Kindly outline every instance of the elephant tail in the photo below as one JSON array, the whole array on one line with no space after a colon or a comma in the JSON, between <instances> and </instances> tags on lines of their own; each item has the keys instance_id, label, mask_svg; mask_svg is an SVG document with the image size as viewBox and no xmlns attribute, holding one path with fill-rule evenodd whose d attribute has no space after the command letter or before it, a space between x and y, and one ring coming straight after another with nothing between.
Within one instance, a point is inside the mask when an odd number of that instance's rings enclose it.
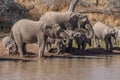
<instances>
[{"instance_id":1,"label":"elephant tail","mask_svg":"<svg viewBox=\"0 0 120 80\"><path fill-rule=\"evenodd\" d=\"M16 40L14 38L13 31L11 29L10 36L13 40Z\"/></svg>"}]
</instances>

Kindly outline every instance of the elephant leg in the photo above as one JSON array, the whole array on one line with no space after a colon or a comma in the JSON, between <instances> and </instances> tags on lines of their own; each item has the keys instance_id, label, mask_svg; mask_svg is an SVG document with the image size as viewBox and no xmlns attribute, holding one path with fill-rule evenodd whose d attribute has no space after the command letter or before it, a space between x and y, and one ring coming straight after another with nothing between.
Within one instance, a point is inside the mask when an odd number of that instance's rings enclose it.
<instances>
[{"instance_id":1,"label":"elephant leg","mask_svg":"<svg viewBox=\"0 0 120 80\"><path fill-rule=\"evenodd\" d=\"M101 47L99 41L99 40L95 35L94 40L94 47Z\"/></svg>"},{"instance_id":2,"label":"elephant leg","mask_svg":"<svg viewBox=\"0 0 120 80\"><path fill-rule=\"evenodd\" d=\"M81 48L80 44L77 43L78 47L78 50L81 50Z\"/></svg>"},{"instance_id":3,"label":"elephant leg","mask_svg":"<svg viewBox=\"0 0 120 80\"><path fill-rule=\"evenodd\" d=\"M49 43L47 43L46 46L48 52L50 52L51 48L51 44Z\"/></svg>"},{"instance_id":4,"label":"elephant leg","mask_svg":"<svg viewBox=\"0 0 120 80\"><path fill-rule=\"evenodd\" d=\"M109 42L107 38L106 37L104 38L106 49L108 52L109 50Z\"/></svg>"},{"instance_id":5,"label":"elephant leg","mask_svg":"<svg viewBox=\"0 0 120 80\"><path fill-rule=\"evenodd\" d=\"M10 55L10 49L7 45L7 47L6 50L7 48L6 54L9 55Z\"/></svg>"},{"instance_id":6,"label":"elephant leg","mask_svg":"<svg viewBox=\"0 0 120 80\"><path fill-rule=\"evenodd\" d=\"M22 45L23 51L24 54L22 55L25 55L27 51L26 48L26 43L25 43Z\"/></svg>"},{"instance_id":7,"label":"elephant leg","mask_svg":"<svg viewBox=\"0 0 120 80\"><path fill-rule=\"evenodd\" d=\"M72 52L73 51L72 48L72 41L74 40L70 40L67 50L68 52Z\"/></svg>"},{"instance_id":8,"label":"elephant leg","mask_svg":"<svg viewBox=\"0 0 120 80\"><path fill-rule=\"evenodd\" d=\"M56 43L57 50L56 54L59 54L61 52L61 48L60 43Z\"/></svg>"},{"instance_id":9,"label":"elephant leg","mask_svg":"<svg viewBox=\"0 0 120 80\"><path fill-rule=\"evenodd\" d=\"M20 55L20 57L23 57L23 53L24 55L23 50L23 44L21 39L20 36L16 35L15 38L16 43L18 48L18 51Z\"/></svg>"},{"instance_id":10,"label":"elephant leg","mask_svg":"<svg viewBox=\"0 0 120 80\"><path fill-rule=\"evenodd\" d=\"M97 44L98 46L96 47L101 47L100 44L99 39L97 39Z\"/></svg>"},{"instance_id":11,"label":"elephant leg","mask_svg":"<svg viewBox=\"0 0 120 80\"><path fill-rule=\"evenodd\" d=\"M120 38L118 38L118 46L120 46Z\"/></svg>"},{"instance_id":12,"label":"elephant leg","mask_svg":"<svg viewBox=\"0 0 120 80\"><path fill-rule=\"evenodd\" d=\"M82 43L82 51L85 51L86 46L86 42Z\"/></svg>"},{"instance_id":13,"label":"elephant leg","mask_svg":"<svg viewBox=\"0 0 120 80\"><path fill-rule=\"evenodd\" d=\"M98 47L97 38L95 36L94 41L94 47Z\"/></svg>"},{"instance_id":14,"label":"elephant leg","mask_svg":"<svg viewBox=\"0 0 120 80\"><path fill-rule=\"evenodd\" d=\"M95 36L93 37L94 43L94 47L96 47L96 37Z\"/></svg>"},{"instance_id":15,"label":"elephant leg","mask_svg":"<svg viewBox=\"0 0 120 80\"><path fill-rule=\"evenodd\" d=\"M63 54L65 53L66 49L66 45L62 44L60 44L60 53Z\"/></svg>"},{"instance_id":16,"label":"elephant leg","mask_svg":"<svg viewBox=\"0 0 120 80\"><path fill-rule=\"evenodd\" d=\"M39 48L40 48L38 53L38 57L42 58L43 56L44 58L44 52L46 43L47 37L46 38L43 34L42 36L44 37L39 36L38 40ZM41 37L41 38L40 39L40 37Z\"/></svg>"},{"instance_id":17,"label":"elephant leg","mask_svg":"<svg viewBox=\"0 0 120 80\"><path fill-rule=\"evenodd\" d=\"M99 39L96 39L96 47L101 47L100 44Z\"/></svg>"},{"instance_id":18,"label":"elephant leg","mask_svg":"<svg viewBox=\"0 0 120 80\"><path fill-rule=\"evenodd\" d=\"M23 53L24 55L22 47L22 43L20 44L18 44L18 50L21 58L22 56L23 58ZM16 44L17 44L17 43L16 42Z\"/></svg>"},{"instance_id":19,"label":"elephant leg","mask_svg":"<svg viewBox=\"0 0 120 80\"><path fill-rule=\"evenodd\" d=\"M63 55L65 53L66 49L66 45L63 45L62 47L62 51L61 51Z\"/></svg>"},{"instance_id":20,"label":"elephant leg","mask_svg":"<svg viewBox=\"0 0 120 80\"><path fill-rule=\"evenodd\" d=\"M113 47L112 42L110 37L109 42L110 46L109 51L112 51Z\"/></svg>"}]
</instances>

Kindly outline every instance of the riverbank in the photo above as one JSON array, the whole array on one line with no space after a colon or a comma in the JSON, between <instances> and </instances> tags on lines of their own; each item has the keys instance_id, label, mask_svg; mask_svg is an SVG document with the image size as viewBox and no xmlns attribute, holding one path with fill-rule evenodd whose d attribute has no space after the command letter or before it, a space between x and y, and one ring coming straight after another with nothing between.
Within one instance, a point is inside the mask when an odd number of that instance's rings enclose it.
<instances>
[{"instance_id":1,"label":"riverbank","mask_svg":"<svg viewBox=\"0 0 120 80\"><path fill-rule=\"evenodd\" d=\"M83 52L78 52L76 49L73 53L69 54L71 53L60 54L50 53L45 52L45 57L43 58L97 58L99 55L99 57L102 56L107 56L116 55L120 55L120 48L119 47L115 47L113 51L114 52L108 52L104 50L106 49L100 48L89 48L85 50L87 51ZM37 44L29 44L26 46L27 50L28 53L24 56L24 58L18 56L20 55L16 54L8 55L5 54L5 50L4 45L3 47L1 40L0 42L0 60L18 60L29 61L30 60L35 61L39 59L41 59L36 56L37 54L39 49Z\"/></svg>"}]
</instances>

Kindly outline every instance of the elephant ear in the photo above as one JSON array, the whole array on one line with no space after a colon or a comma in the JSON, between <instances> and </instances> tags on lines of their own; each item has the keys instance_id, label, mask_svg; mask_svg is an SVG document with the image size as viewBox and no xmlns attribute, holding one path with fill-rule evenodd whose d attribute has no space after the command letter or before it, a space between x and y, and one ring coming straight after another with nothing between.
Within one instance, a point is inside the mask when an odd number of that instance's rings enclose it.
<instances>
[{"instance_id":1,"label":"elephant ear","mask_svg":"<svg viewBox=\"0 0 120 80\"><path fill-rule=\"evenodd\" d=\"M78 21L78 15L74 13L75 14L73 14L69 17L68 21L71 23L75 21Z\"/></svg>"},{"instance_id":2,"label":"elephant ear","mask_svg":"<svg viewBox=\"0 0 120 80\"><path fill-rule=\"evenodd\" d=\"M80 16L79 14L78 25L79 28L84 28L84 30L86 26L84 25L87 23L89 23L87 15L85 15L81 14Z\"/></svg>"},{"instance_id":3,"label":"elephant ear","mask_svg":"<svg viewBox=\"0 0 120 80\"><path fill-rule=\"evenodd\" d=\"M59 24L55 24L52 26L52 30L54 34L54 35L58 35L60 33L61 29L60 25Z\"/></svg>"},{"instance_id":4,"label":"elephant ear","mask_svg":"<svg viewBox=\"0 0 120 80\"><path fill-rule=\"evenodd\" d=\"M40 29L45 35L47 32L48 31L53 28L47 24L42 24Z\"/></svg>"},{"instance_id":5,"label":"elephant ear","mask_svg":"<svg viewBox=\"0 0 120 80\"><path fill-rule=\"evenodd\" d=\"M88 19L87 15L81 15L80 14L79 19L81 22L82 23L86 22Z\"/></svg>"},{"instance_id":6,"label":"elephant ear","mask_svg":"<svg viewBox=\"0 0 120 80\"><path fill-rule=\"evenodd\" d=\"M70 27L68 27L72 30L73 30L77 27L78 27L77 23L78 25L78 18L79 18L77 14L73 13L74 14L70 15L69 19L68 17L68 22Z\"/></svg>"},{"instance_id":7,"label":"elephant ear","mask_svg":"<svg viewBox=\"0 0 120 80\"><path fill-rule=\"evenodd\" d=\"M54 24L52 27L53 31L56 31L54 32L59 31L61 30L59 29L61 29L59 24Z\"/></svg>"}]
</instances>

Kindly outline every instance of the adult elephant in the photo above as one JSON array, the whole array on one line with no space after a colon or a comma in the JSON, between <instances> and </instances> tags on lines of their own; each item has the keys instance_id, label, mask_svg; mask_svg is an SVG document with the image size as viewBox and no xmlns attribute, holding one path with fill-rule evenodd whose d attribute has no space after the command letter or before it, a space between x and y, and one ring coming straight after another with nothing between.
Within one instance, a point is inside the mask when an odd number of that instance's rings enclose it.
<instances>
[{"instance_id":1,"label":"adult elephant","mask_svg":"<svg viewBox=\"0 0 120 80\"><path fill-rule=\"evenodd\" d=\"M45 14L41 16L40 21L45 21L49 23L50 24L56 24L54 23L60 24L62 28L67 29L73 30L82 28L86 30L86 34L87 38L92 38L94 34L93 28L92 27L87 16L88 15L82 15L84 14L77 13L70 11L65 12L61 12L49 11L51 12L46 12Z\"/></svg>"},{"instance_id":2,"label":"adult elephant","mask_svg":"<svg viewBox=\"0 0 120 80\"><path fill-rule=\"evenodd\" d=\"M40 48L38 54L39 57L43 57L44 55L45 45L48 37L55 38L53 39L57 38L57 39L61 38L64 42L68 43L69 41L69 39L63 37L64 34L65 36L65 33L63 29L61 29L61 28L58 24L50 25L43 21L34 21L26 19L21 19L23 20L20 20L14 24L11 31L12 31L11 34L12 37L13 35L13 39L14 38L18 48L18 52L20 53L20 56L23 56L26 51L26 48L25 47L27 43L38 43L38 44Z\"/></svg>"},{"instance_id":3,"label":"adult elephant","mask_svg":"<svg viewBox=\"0 0 120 80\"><path fill-rule=\"evenodd\" d=\"M116 34L116 33L115 29L108 26L100 22L97 22L93 27L95 35L94 38L94 46L96 47L100 47L99 41L100 39L105 41L106 49L108 51L112 51L113 47L111 39L113 37L114 38Z\"/></svg>"}]
</instances>

